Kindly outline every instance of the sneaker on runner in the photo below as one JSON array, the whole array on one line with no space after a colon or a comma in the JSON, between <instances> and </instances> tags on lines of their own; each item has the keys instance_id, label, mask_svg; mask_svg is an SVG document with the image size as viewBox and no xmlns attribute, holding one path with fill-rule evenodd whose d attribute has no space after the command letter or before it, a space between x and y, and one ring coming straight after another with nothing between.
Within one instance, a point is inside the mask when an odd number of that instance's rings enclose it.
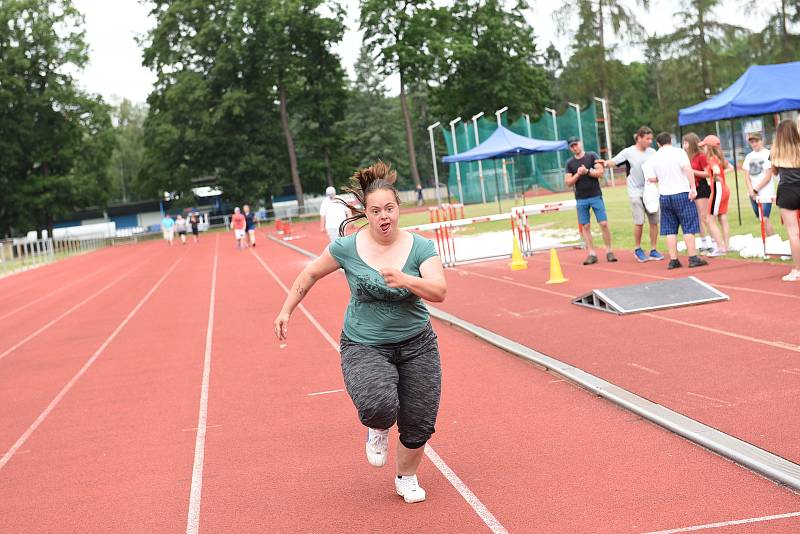
<instances>
[{"instance_id":1,"label":"sneaker on runner","mask_svg":"<svg viewBox=\"0 0 800 534\"><path fill-rule=\"evenodd\" d=\"M645 253L642 248L636 248L634 252L635 258L636 256L637 261L641 263L649 261L649 259Z\"/></svg>"},{"instance_id":2,"label":"sneaker on runner","mask_svg":"<svg viewBox=\"0 0 800 534\"><path fill-rule=\"evenodd\" d=\"M594 264L598 262L597 256L593 254L589 254L585 260L584 259L583 265L589 265Z\"/></svg>"},{"instance_id":3,"label":"sneaker on runner","mask_svg":"<svg viewBox=\"0 0 800 534\"><path fill-rule=\"evenodd\" d=\"M708 265L708 262L705 260L696 255L694 256L689 257L689 267L691 268L703 266Z\"/></svg>"},{"instance_id":4,"label":"sneaker on runner","mask_svg":"<svg viewBox=\"0 0 800 534\"><path fill-rule=\"evenodd\" d=\"M727 255L727 253L729 252L716 249L706 254L710 257L718 257Z\"/></svg>"},{"instance_id":5,"label":"sneaker on runner","mask_svg":"<svg viewBox=\"0 0 800 534\"><path fill-rule=\"evenodd\" d=\"M426 493L424 489L419 486L416 475L412 475L408 476L399 476L395 477L395 485L397 493L404 498L406 503L414 503L424 501L426 497Z\"/></svg>"},{"instance_id":6,"label":"sneaker on runner","mask_svg":"<svg viewBox=\"0 0 800 534\"><path fill-rule=\"evenodd\" d=\"M792 271L786 275L782 277L782 280L785 281L791 282L796 281L800 281L800 270L796 269L792 269Z\"/></svg>"},{"instance_id":7,"label":"sneaker on runner","mask_svg":"<svg viewBox=\"0 0 800 534\"><path fill-rule=\"evenodd\" d=\"M607 262L617 262L618 260L615 256L613 252L607 252L606 256Z\"/></svg>"},{"instance_id":8,"label":"sneaker on runner","mask_svg":"<svg viewBox=\"0 0 800 534\"><path fill-rule=\"evenodd\" d=\"M366 445L366 452L368 461L372 466L381 467L385 465L388 457L388 439L389 429L384 430L380 430L369 428Z\"/></svg>"},{"instance_id":9,"label":"sneaker on runner","mask_svg":"<svg viewBox=\"0 0 800 534\"><path fill-rule=\"evenodd\" d=\"M649 254L649 258L652 260L659 261L664 259L664 256L659 252L655 249L652 249Z\"/></svg>"},{"instance_id":10,"label":"sneaker on runner","mask_svg":"<svg viewBox=\"0 0 800 534\"><path fill-rule=\"evenodd\" d=\"M678 268L681 268L682 266L681 262L677 259L671 259L668 265L668 269L670 270Z\"/></svg>"}]
</instances>

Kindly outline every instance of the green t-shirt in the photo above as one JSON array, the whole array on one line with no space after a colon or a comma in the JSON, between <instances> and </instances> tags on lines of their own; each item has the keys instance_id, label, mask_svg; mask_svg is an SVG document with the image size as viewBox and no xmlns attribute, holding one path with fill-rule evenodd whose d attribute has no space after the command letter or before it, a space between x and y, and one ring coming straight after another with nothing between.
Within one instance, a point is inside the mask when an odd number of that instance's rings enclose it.
<instances>
[{"instance_id":1,"label":"green t-shirt","mask_svg":"<svg viewBox=\"0 0 800 534\"><path fill-rule=\"evenodd\" d=\"M400 342L410 338L421 331L429 321L429 313L421 298L406 289L388 287L380 274L361 259L356 248L356 232L346 237L339 237L329 245L328 250L344 270L351 290L351 298L346 311L343 330L345 335L352 341L366 345L377 345ZM433 242L413 233L413 242L411 250L402 271L406 274L421 277L419 267L426 260L437 255Z\"/></svg>"}]
</instances>

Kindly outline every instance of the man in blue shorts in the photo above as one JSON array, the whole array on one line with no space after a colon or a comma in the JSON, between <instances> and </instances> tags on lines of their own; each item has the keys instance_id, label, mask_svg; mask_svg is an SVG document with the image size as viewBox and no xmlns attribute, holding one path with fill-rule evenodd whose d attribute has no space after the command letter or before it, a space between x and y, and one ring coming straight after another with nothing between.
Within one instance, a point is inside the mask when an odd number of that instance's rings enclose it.
<instances>
[{"instance_id":1,"label":"man in blue shorts","mask_svg":"<svg viewBox=\"0 0 800 534\"><path fill-rule=\"evenodd\" d=\"M697 255L694 235L700 231L699 218L693 201L697 196L696 183L688 155L682 148L673 147L670 134L662 131L655 140L659 148L655 154L643 164L643 172L646 180L657 183L660 195L660 234L666 238L670 260L668 270L683 267L678 258L677 241L678 228L682 229L689 257L689 268L707 265L706 261Z\"/></svg>"},{"instance_id":2,"label":"man in blue shorts","mask_svg":"<svg viewBox=\"0 0 800 534\"><path fill-rule=\"evenodd\" d=\"M577 203L578 221L581 228L582 235L589 254L583 263L587 265L597 263L598 259L593 244L590 227L590 210L594 212L596 220L600 226L606 251L606 258L609 263L618 261L611 248L611 237L606 212L599 181L603 175L603 162L595 152L585 153L581 140L576 137L569 137L568 142L569 148L573 155L566 163L566 185L573 186Z\"/></svg>"}]
</instances>

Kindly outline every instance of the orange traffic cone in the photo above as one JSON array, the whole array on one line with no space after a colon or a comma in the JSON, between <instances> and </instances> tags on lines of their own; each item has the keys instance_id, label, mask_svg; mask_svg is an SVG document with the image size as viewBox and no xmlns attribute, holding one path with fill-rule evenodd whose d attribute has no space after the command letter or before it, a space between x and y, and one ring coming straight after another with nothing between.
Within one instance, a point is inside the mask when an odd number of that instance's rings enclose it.
<instances>
[{"instance_id":1,"label":"orange traffic cone","mask_svg":"<svg viewBox=\"0 0 800 534\"><path fill-rule=\"evenodd\" d=\"M545 283L552 284L563 283L568 281L568 279L564 278L559 259L555 248L551 248L550 257L550 279Z\"/></svg>"},{"instance_id":2,"label":"orange traffic cone","mask_svg":"<svg viewBox=\"0 0 800 534\"><path fill-rule=\"evenodd\" d=\"M517 238L512 230L513 247L512 254L512 261L508 264L512 270L522 270L527 269L528 263L523 257L519 246Z\"/></svg>"}]
</instances>

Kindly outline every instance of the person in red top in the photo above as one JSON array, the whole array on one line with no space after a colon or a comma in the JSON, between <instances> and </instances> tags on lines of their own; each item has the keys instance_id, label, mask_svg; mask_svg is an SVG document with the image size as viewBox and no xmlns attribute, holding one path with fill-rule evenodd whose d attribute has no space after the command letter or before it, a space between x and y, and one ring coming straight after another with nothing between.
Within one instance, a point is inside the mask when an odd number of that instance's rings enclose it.
<instances>
[{"instance_id":1,"label":"person in red top","mask_svg":"<svg viewBox=\"0 0 800 534\"><path fill-rule=\"evenodd\" d=\"M714 135L708 135L698 144L706 150L707 161L706 172L711 182L711 194L708 207L708 226L717 243L717 250L710 255L715 256L727 254L729 247L730 228L727 215L728 211L728 202L730 195L730 190L726 183L725 170L732 167L725 158L721 148L720 139ZM721 234L718 230L721 226Z\"/></svg>"},{"instance_id":2,"label":"person in red top","mask_svg":"<svg viewBox=\"0 0 800 534\"><path fill-rule=\"evenodd\" d=\"M239 207L236 207L234 211L234 215L232 216L231 227L233 229L238 248L248 248L244 241L246 234L246 218L241 212Z\"/></svg>"},{"instance_id":3,"label":"person in red top","mask_svg":"<svg viewBox=\"0 0 800 534\"><path fill-rule=\"evenodd\" d=\"M707 221L708 217L708 202L711 192L707 177L706 166L707 168L707 158L705 152L699 147L700 139L696 133L691 132L682 137L683 147L689 157L692 170L694 174L696 184L697 196L694 201L700 223L700 243L697 250L702 254L706 255L713 250Z\"/></svg>"}]
</instances>

